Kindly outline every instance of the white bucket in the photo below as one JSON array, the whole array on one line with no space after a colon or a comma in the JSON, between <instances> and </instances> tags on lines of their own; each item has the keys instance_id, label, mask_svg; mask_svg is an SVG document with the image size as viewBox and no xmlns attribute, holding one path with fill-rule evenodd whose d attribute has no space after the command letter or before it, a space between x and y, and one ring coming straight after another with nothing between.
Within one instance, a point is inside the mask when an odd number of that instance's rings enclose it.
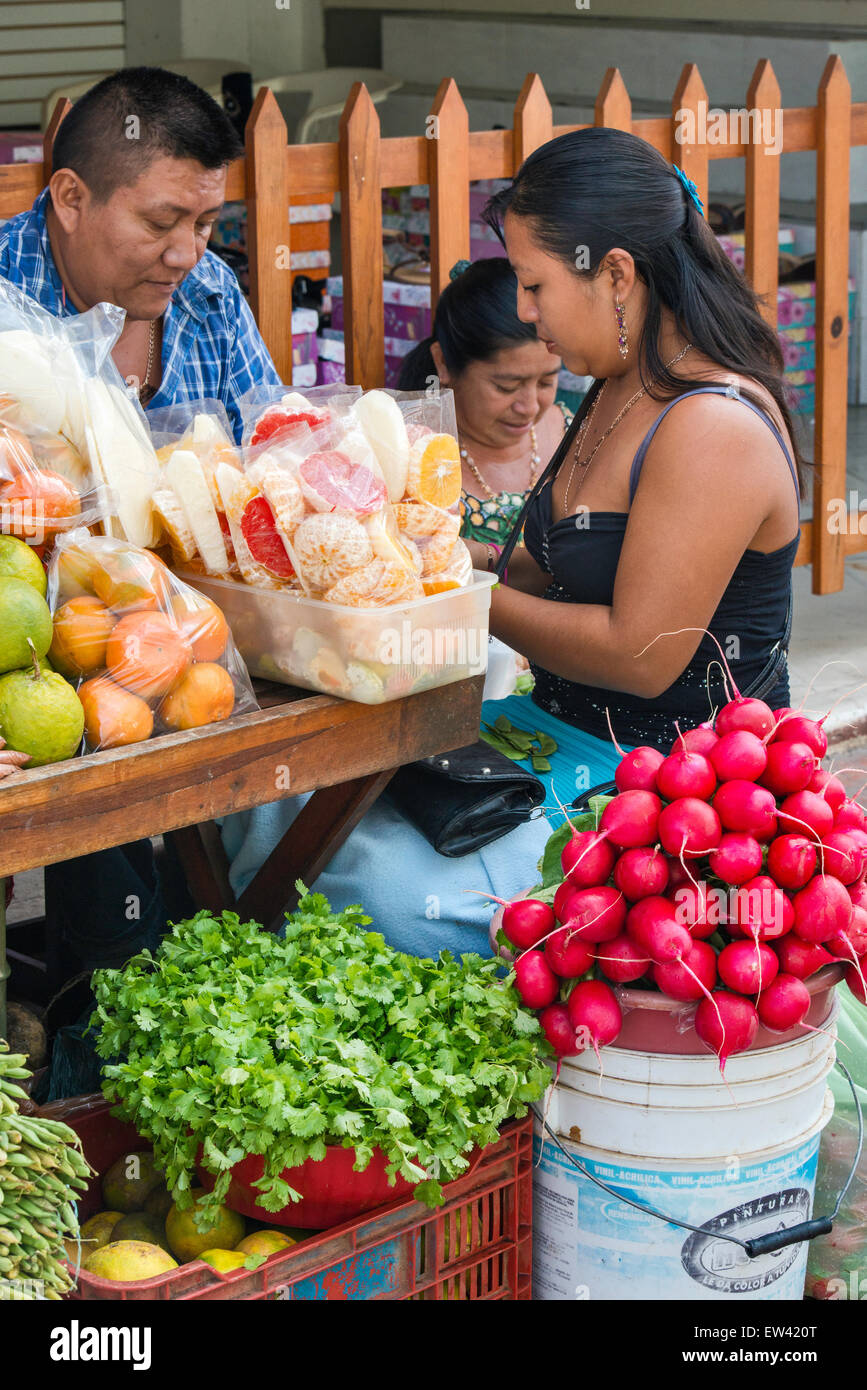
<instances>
[{"instance_id":1,"label":"white bucket","mask_svg":"<svg viewBox=\"0 0 867 1390\"><path fill-rule=\"evenodd\" d=\"M726 1065L727 1090L713 1055L651 1054L610 1047L603 1050L604 1076L592 1051L563 1064L560 1083L551 1097L546 1121L569 1153L610 1187L637 1202L709 1232L700 1236L641 1212L601 1190L575 1169L537 1123L534 1192L534 1298L544 1300L602 1299L635 1300L800 1300L803 1296L808 1246L802 1242L750 1261L744 1250L713 1233L730 1234L744 1240L807 1220L812 1214L819 1139L834 1107L826 1079L834 1061L835 1002L824 1033L808 1032L794 1041L733 1056Z\"/></svg>"}]
</instances>

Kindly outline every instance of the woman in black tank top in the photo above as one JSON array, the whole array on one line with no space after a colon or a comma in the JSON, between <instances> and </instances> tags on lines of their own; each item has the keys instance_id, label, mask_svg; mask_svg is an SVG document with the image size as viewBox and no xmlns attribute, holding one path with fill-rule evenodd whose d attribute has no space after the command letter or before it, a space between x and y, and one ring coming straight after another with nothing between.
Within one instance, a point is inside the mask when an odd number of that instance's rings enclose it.
<instances>
[{"instance_id":1,"label":"woman in black tank top","mask_svg":"<svg viewBox=\"0 0 867 1390\"><path fill-rule=\"evenodd\" d=\"M500 234L518 277L518 311L572 372L595 377L594 386L530 502L525 527L526 549L506 555L508 573L492 597L492 633L529 657L537 680L534 695L486 706L485 719L504 711L519 727L542 727L566 747L566 766L553 768L553 789L566 802L582 787L574 772L576 752L584 754L591 782L610 774L613 753L607 720L623 745L650 744L668 749L678 730L708 719L726 698L717 638L741 692L759 694L776 708L788 703L786 656L791 613L791 571L798 543L798 460L783 392L781 349L751 290L721 252L703 217L694 187L648 143L623 132L596 127L562 136L531 154L509 188L492 200L486 216ZM493 547L474 546L475 565L494 569L499 559Z\"/></svg>"}]
</instances>

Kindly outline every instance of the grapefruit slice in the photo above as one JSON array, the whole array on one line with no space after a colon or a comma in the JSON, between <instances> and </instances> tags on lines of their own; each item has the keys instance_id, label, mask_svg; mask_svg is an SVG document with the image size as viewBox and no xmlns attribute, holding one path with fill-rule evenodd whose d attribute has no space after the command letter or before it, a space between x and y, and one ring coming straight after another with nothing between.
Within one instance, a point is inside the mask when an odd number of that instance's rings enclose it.
<instances>
[{"instance_id":1,"label":"grapefruit slice","mask_svg":"<svg viewBox=\"0 0 867 1390\"><path fill-rule=\"evenodd\" d=\"M328 410L318 410L311 406L307 410L291 408L280 403L268 407L256 423L249 445L254 448L298 425L306 425L313 429L323 425L330 417Z\"/></svg>"},{"instance_id":2,"label":"grapefruit slice","mask_svg":"<svg viewBox=\"0 0 867 1390\"><path fill-rule=\"evenodd\" d=\"M241 531L253 558L273 575L282 579L292 579L295 575L295 571L282 539L279 534L273 512L266 498L260 494L250 500L244 508L241 519Z\"/></svg>"},{"instance_id":3,"label":"grapefruit slice","mask_svg":"<svg viewBox=\"0 0 867 1390\"><path fill-rule=\"evenodd\" d=\"M313 508L319 512L346 511L361 515L368 515L381 510L387 501L386 484L364 465L353 463L348 456L338 450L313 452L300 464L298 472L301 488Z\"/></svg>"}]
</instances>

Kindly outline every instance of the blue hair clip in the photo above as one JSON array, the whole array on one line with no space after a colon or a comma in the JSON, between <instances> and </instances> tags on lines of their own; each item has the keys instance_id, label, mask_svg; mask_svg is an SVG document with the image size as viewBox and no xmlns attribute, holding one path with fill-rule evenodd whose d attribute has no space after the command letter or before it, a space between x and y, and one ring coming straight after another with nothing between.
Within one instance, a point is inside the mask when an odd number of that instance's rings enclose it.
<instances>
[{"instance_id":1,"label":"blue hair clip","mask_svg":"<svg viewBox=\"0 0 867 1390\"><path fill-rule=\"evenodd\" d=\"M450 281L454 281L458 278L471 266L470 260L462 259L456 262L449 272Z\"/></svg>"},{"instance_id":2,"label":"blue hair clip","mask_svg":"<svg viewBox=\"0 0 867 1390\"><path fill-rule=\"evenodd\" d=\"M704 216L704 205L698 194L697 186L693 180L689 179L679 167L673 164L672 168L675 174L690 197L700 213Z\"/></svg>"}]
</instances>

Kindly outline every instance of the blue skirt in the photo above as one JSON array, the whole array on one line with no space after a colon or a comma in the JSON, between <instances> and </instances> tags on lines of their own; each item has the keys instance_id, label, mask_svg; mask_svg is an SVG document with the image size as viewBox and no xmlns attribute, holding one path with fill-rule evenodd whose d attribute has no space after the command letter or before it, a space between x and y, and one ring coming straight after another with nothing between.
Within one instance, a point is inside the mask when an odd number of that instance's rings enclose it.
<instances>
[{"instance_id":1,"label":"blue skirt","mask_svg":"<svg viewBox=\"0 0 867 1390\"><path fill-rule=\"evenodd\" d=\"M490 896L510 899L538 882L538 864L551 831L563 820L560 804L567 806L590 788L611 779L619 757L614 747L574 728L539 709L528 695L484 703L481 717L490 724L502 713L517 727L550 735L559 747L550 758L552 773L542 775L547 797L538 815L483 849L459 858L445 858L385 799L375 803L314 883L337 910L361 902L377 929L395 949L419 956L435 956L445 947L457 955L472 952L489 955L488 927L494 907ZM223 842L230 861L230 881L237 896L244 890L309 798L300 795L229 816L222 823Z\"/></svg>"}]
</instances>

